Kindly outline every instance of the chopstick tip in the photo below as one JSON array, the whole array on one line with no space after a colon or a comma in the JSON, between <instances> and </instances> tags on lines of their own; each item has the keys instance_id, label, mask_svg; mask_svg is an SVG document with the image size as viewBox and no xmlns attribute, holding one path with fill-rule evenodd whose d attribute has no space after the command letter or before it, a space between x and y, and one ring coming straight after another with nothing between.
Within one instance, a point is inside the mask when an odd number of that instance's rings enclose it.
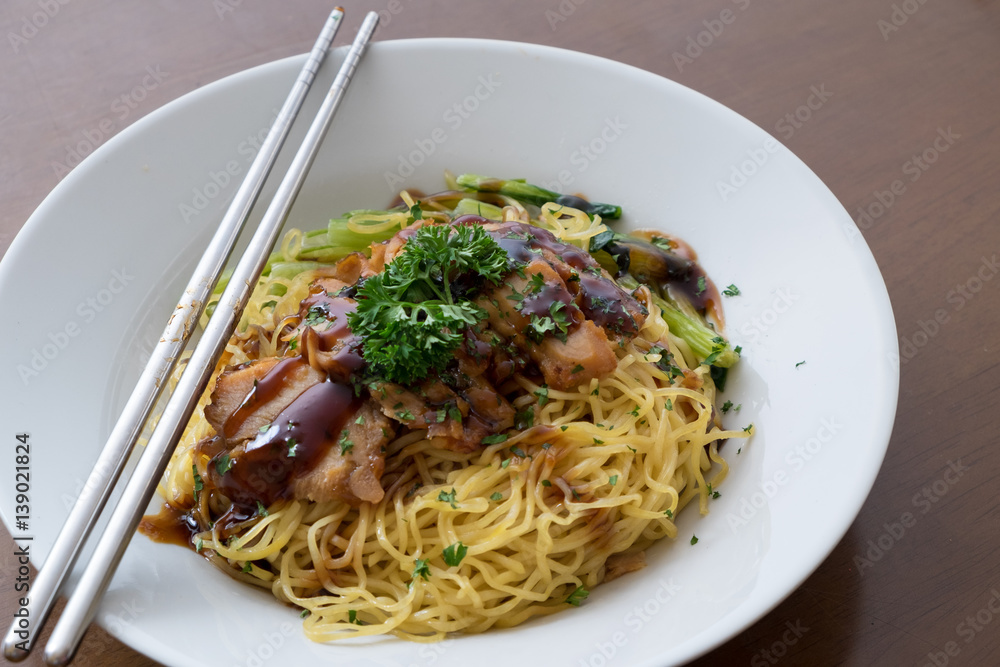
<instances>
[{"instance_id":1,"label":"chopstick tip","mask_svg":"<svg viewBox=\"0 0 1000 667\"><path fill-rule=\"evenodd\" d=\"M52 650L47 644L44 654L44 660L45 664L51 667L63 667L70 664L74 656L75 648Z\"/></svg>"},{"instance_id":2,"label":"chopstick tip","mask_svg":"<svg viewBox=\"0 0 1000 667\"><path fill-rule=\"evenodd\" d=\"M8 661L15 662L21 662L27 657L29 653L28 651L18 647L14 642L4 641L3 646L3 655Z\"/></svg>"}]
</instances>

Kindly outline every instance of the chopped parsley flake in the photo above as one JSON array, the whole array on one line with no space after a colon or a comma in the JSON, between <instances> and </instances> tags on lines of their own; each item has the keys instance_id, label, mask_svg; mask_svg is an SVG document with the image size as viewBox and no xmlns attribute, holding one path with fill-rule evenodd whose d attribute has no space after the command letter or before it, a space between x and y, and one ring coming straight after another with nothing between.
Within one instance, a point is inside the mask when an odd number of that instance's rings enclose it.
<instances>
[{"instance_id":1,"label":"chopped parsley flake","mask_svg":"<svg viewBox=\"0 0 1000 667\"><path fill-rule=\"evenodd\" d=\"M508 434L495 434L486 437L482 439L482 444L486 445L490 445L505 442L508 438Z\"/></svg>"},{"instance_id":2,"label":"chopped parsley flake","mask_svg":"<svg viewBox=\"0 0 1000 667\"><path fill-rule=\"evenodd\" d=\"M464 558L468 549L461 541L460 541L447 547L443 551L443 557L446 564L450 566L458 566Z\"/></svg>"},{"instance_id":3,"label":"chopped parsley flake","mask_svg":"<svg viewBox=\"0 0 1000 667\"><path fill-rule=\"evenodd\" d=\"M732 297L740 295L741 293L738 287L734 284L729 284L722 292L723 296Z\"/></svg>"},{"instance_id":4,"label":"chopped parsley flake","mask_svg":"<svg viewBox=\"0 0 1000 667\"><path fill-rule=\"evenodd\" d=\"M456 492L455 488L452 488L450 492L440 491L437 500L441 502L448 502L453 509L457 509Z\"/></svg>"},{"instance_id":5,"label":"chopped parsley flake","mask_svg":"<svg viewBox=\"0 0 1000 667\"><path fill-rule=\"evenodd\" d=\"M667 518L672 519L673 519L673 511L670 509L666 509L664 513Z\"/></svg>"},{"instance_id":6,"label":"chopped parsley flake","mask_svg":"<svg viewBox=\"0 0 1000 667\"><path fill-rule=\"evenodd\" d=\"M796 369L797 368L802 365L806 363L804 360L795 364Z\"/></svg>"},{"instance_id":7,"label":"chopped parsley flake","mask_svg":"<svg viewBox=\"0 0 1000 667\"><path fill-rule=\"evenodd\" d=\"M194 500L196 504L198 502L200 493L204 487L203 481L198 472L196 465L192 464L192 470L194 482Z\"/></svg>"},{"instance_id":8,"label":"chopped parsley flake","mask_svg":"<svg viewBox=\"0 0 1000 667\"><path fill-rule=\"evenodd\" d=\"M609 484L614 487L617 483L619 476L617 475L613 475L609 477Z\"/></svg>"},{"instance_id":9,"label":"chopped parsley flake","mask_svg":"<svg viewBox=\"0 0 1000 667\"><path fill-rule=\"evenodd\" d=\"M311 307L307 313L303 323L308 326L314 326L328 320L329 314L326 304L322 304Z\"/></svg>"},{"instance_id":10,"label":"chopped parsley flake","mask_svg":"<svg viewBox=\"0 0 1000 667\"><path fill-rule=\"evenodd\" d=\"M692 546L698 543L699 539L698 541L698 537L693 535L691 539L690 543Z\"/></svg>"},{"instance_id":11,"label":"chopped parsley flake","mask_svg":"<svg viewBox=\"0 0 1000 667\"><path fill-rule=\"evenodd\" d=\"M269 514L267 509L259 500L256 501L257 507L257 514L262 517L267 517Z\"/></svg>"},{"instance_id":12,"label":"chopped parsley flake","mask_svg":"<svg viewBox=\"0 0 1000 667\"><path fill-rule=\"evenodd\" d=\"M357 610L351 609L348 613L348 619L349 623L361 626L366 624L365 622L358 619L357 616ZM419 208L416 204L414 208Z\"/></svg>"},{"instance_id":13,"label":"chopped parsley flake","mask_svg":"<svg viewBox=\"0 0 1000 667\"><path fill-rule=\"evenodd\" d=\"M224 475L232 468L233 462L228 453L224 453L216 462L216 470L220 475Z\"/></svg>"},{"instance_id":14,"label":"chopped parsley flake","mask_svg":"<svg viewBox=\"0 0 1000 667\"><path fill-rule=\"evenodd\" d=\"M498 501L502 500L502 494L499 492L495 492L490 496L490 500L494 501Z\"/></svg>"},{"instance_id":15,"label":"chopped parsley flake","mask_svg":"<svg viewBox=\"0 0 1000 667\"><path fill-rule=\"evenodd\" d=\"M349 429L343 429L341 433L341 437L338 443L340 447L340 454L343 456L349 453L353 450L354 445L353 441L348 438L349 433Z\"/></svg>"},{"instance_id":16,"label":"chopped parsley flake","mask_svg":"<svg viewBox=\"0 0 1000 667\"><path fill-rule=\"evenodd\" d=\"M697 286L696 295L699 296L706 291L707 287L706 280L704 276L699 276L697 280Z\"/></svg>"},{"instance_id":17,"label":"chopped parsley flake","mask_svg":"<svg viewBox=\"0 0 1000 667\"><path fill-rule=\"evenodd\" d=\"M416 580L419 576L425 580L429 580L430 573L429 570L429 559L415 559L414 569L411 575L411 586L413 580Z\"/></svg>"},{"instance_id":18,"label":"chopped parsley flake","mask_svg":"<svg viewBox=\"0 0 1000 667\"><path fill-rule=\"evenodd\" d=\"M532 393L537 396L539 400L538 402L539 406L544 406L549 400L548 392L549 392L547 385L543 385L538 389Z\"/></svg>"}]
</instances>

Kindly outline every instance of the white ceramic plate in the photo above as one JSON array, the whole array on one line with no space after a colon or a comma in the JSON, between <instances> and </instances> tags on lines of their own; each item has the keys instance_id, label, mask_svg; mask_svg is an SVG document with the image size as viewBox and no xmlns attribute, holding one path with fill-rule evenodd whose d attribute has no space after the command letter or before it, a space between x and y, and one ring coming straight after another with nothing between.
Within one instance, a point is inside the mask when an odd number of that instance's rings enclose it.
<instances>
[{"instance_id":1,"label":"white ceramic plate","mask_svg":"<svg viewBox=\"0 0 1000 667\"><path fill-rule=\"evenodd\" d=\"M596 589L584 606L515 628L423 646L394 639L318 646L302 638L298 614L264 594L236 584L188 550L134 538L98 614L101 623L124 642L169 665L357 664L414 665L606 664L657 665L683 663L731 638L773 608L815 569L844 535L870 490L887 446L897 399L896 341L890 303L874 260L843 207L805 165L758 127L700 94L652 74L591 56L528 44L437 39L377 43L366 57L289 223L311 229L346 209L386 205L401 183L430 191L441 189L443 169L525 178L624 206L623 227L657 227L680 235L697 249L707 270L720 286L736 283L743 295L725 300L731 338L745 350L725 396L743 408L726 419L734 427L754 422L758 432L740 454L725 448L734 469L706 518L684 512L678 540L652 548L647 569ZM143 119L104 145L65 178L24 226L0 266L0 326L5 338L0 377L3 437L29 432L32 446L32 516L28 533L12 529L14 455L0 456L0 511L15 535L32 534L34 563L41 563L205 243L302 62L294 58L256 68L198 90ZM322 70L317 91L330 82L338 56Z\"/></svg>"}]
</instances>

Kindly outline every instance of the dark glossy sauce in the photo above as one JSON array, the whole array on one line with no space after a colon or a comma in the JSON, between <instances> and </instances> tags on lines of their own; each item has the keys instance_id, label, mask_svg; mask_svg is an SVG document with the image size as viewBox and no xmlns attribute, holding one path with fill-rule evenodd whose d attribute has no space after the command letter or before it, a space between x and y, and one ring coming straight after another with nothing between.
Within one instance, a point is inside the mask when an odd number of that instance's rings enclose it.
<instances>
[{"instance_id":1,"label":"dark glossy sauce","mask_svg":"<svg viewBox=\"0 0 1000 667\"><path fill-rule=\"evenodd\" d=\"M599 269L599 265L588 252L559 240L549 231L533 225L517 222L508 222L504 223L491 223L497 226L488 232L505 251L510 259L522 263L528 263L539 258L540 250L547 250L559 257L567 264L577 271L584 271L588 269ZM468 215L456 219L452 224L486 224L490 222L478 216Z\"/></svg>"},{"instance_id":2,"label":"dark glossy sauce","mask_svg":"<svg viewBox=\"0 0 1000 667\"><path fill-rule=\"evenodd\" d=\"M244 422L259 406L272 400L282 389L289 375L293 373L299 365L304 363L300 357L292 357L278 362L263 378L256 382L240 406L225 423L224 434L227 438L237 433Z\"/></svg>"},{"instance_id":3,"label":"dark glossy sauce","mask_svg":"<svg viewBox=\"0 0 1000 667\"><path fill-rule=\"evenodd\" d=\"M357 303L352 299L336 296L324 291L319 291L302 300L300 313L305 321L311 312L318 313L329 323L324 329L322 325L315 326L320 340L320 350L325 352L334 351L333 363L340 372L333 373L336 380L347 381L350 375L362 369L365 364L361 350L362 339L351 331L348 324L348 316L356 311Z\"/></svg>"},{"instance_id":4,"label":"dark glossy sauce","mask_svg":"<svg viewBox=\"0 0 1000 667\"><path fill-rule=\"evenodd\" d=\"M174 544L189 547L193 546L191 541L194 534L201 532L192 519L184 512L165 503L158 514L144 516L138 527L139 532L156 542Z\"/></svg>"},{"instance_id":5,"label":"dark glossy sauce","mask_svg":"<svg viewBox=\"0 0 1000 667\"><path fill-rule=\"evenodd\" d=\"M214 457L209 466L210 484L236 503L248 507L255 507L257 501L268 504L287 495L290 490L288 482L293 473L308 470L334 446L349 418L354 415L361 403L350 385L326 381L310 387L283 410L267 429L238 449L231 453L231 468L221 475L217 467L227 453L221 452Z\"/></svg>"},{"instance_id":6,"label":"dark glossy sauce","mask_svg":"<svg viewBox=\"0 0 1000 667\"><path fill-rule=\"evenodd\" d=\"M587 252L559 240L546 230L522 223L509 222L490 232L512 260L527 263L539 258L540 251L548 251L560 258L577 272L578 298L576 302L585 315L596 324L617 333L634 334L637 329L635 320L631 313L640 311L641 307L630 294L601 274L599 263ZM525 298L522 311L527 317L533 314L544 316L553 302L558 301L569 304L570 296L564 287L547 285L543 289L541 298ZM577 309L570 308L571 313Z\"/></svg>"},{"instance_id":7,"label":"dark glossy sauce","mask_svg":"<svg viewBox=\"0 0 1000 667\"><path fill-rule=\"evenodd\" d=\"M582 308L589 318L598 325L614 332L631 335L637 332L636 321L626 304L630 302L635 311L641 310L638 302L628 293L605 278L586 274L580 274L580 294L582 298Z\"/></svg>"},{"instance_id":8,"label":"dark glossy sauce","mask_svg":"<svg viewBox=\"0 0 1000 667\"><path fill-rule=\"evenodd\" d=\"M680 258L676 258L680 268L669 272L665 280L659 281L662 286L682 295L698 310L703 310L713 307L713 303L719 303L720 299L717 289L704 270L697 262Z\"/></svg>"},{"instance_id":9,"label":"dark glossy sauce","mask_svg":"<svg viewBox=\"0 0 1000 667\"><path fill-rule=\"evenodd\" d=\"M545 283L539 291L533 291L529 288L520 305L520 313L529 319L533 316L546 317L551 315L553 304L561 303L569 307L563 310L567 314L570 321L578 323L583 317L580 311L572 302L572 297L564 286L560 284Z\"/></svg>"}]
</instances>

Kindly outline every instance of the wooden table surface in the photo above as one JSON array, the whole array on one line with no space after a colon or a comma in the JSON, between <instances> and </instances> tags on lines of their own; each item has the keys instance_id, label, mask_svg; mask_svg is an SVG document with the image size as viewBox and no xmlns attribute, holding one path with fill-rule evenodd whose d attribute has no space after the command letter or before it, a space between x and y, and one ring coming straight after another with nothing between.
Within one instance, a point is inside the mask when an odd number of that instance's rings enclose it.
<instances>
[{"instance_id":1,"label":"wooden table surface","mask_svg":"<svg viewBox=\"0 0 1000 667\"><path fill-rule=\"evenodd\" d=\"M1000 349L1000 280L994 283L1000 246L1000 2L985 0L704 0L700 2L568 0L461 2L457 0L366 0L349 3L344 43L367 9L384 11L378 39L438 36L486 37L549 44L615 59L663 75L716 99L772 133L807 163L833 191L859 224L887 282L903 357L899 406L888 454L872 493L846 536L807 582L762 620L694 664L809 665L1000 665L1000 515L992 471L1000 468L1000 445L993 431L1000 376L994 374ZM150 0L140 3L123 0L6 0L0 8L0 203L0 253L73 162L70 147L88 141L98 144L174 98L242 69L307 50L329 6L316 0ZM85 639L77 665L155 665L97 628ZM13 614L16 562L0 557L0 617ZM845 386L865 383L865 370L845 362ZM13 543L3 530L0 553L13 554ZM948 462L961 461L963 475L948 474ZM143 85L150 66L159 74ZM898 525L910 513L902 536ZM43 664L36 654L26 664Z\"/></svg>"}]
</instances>

